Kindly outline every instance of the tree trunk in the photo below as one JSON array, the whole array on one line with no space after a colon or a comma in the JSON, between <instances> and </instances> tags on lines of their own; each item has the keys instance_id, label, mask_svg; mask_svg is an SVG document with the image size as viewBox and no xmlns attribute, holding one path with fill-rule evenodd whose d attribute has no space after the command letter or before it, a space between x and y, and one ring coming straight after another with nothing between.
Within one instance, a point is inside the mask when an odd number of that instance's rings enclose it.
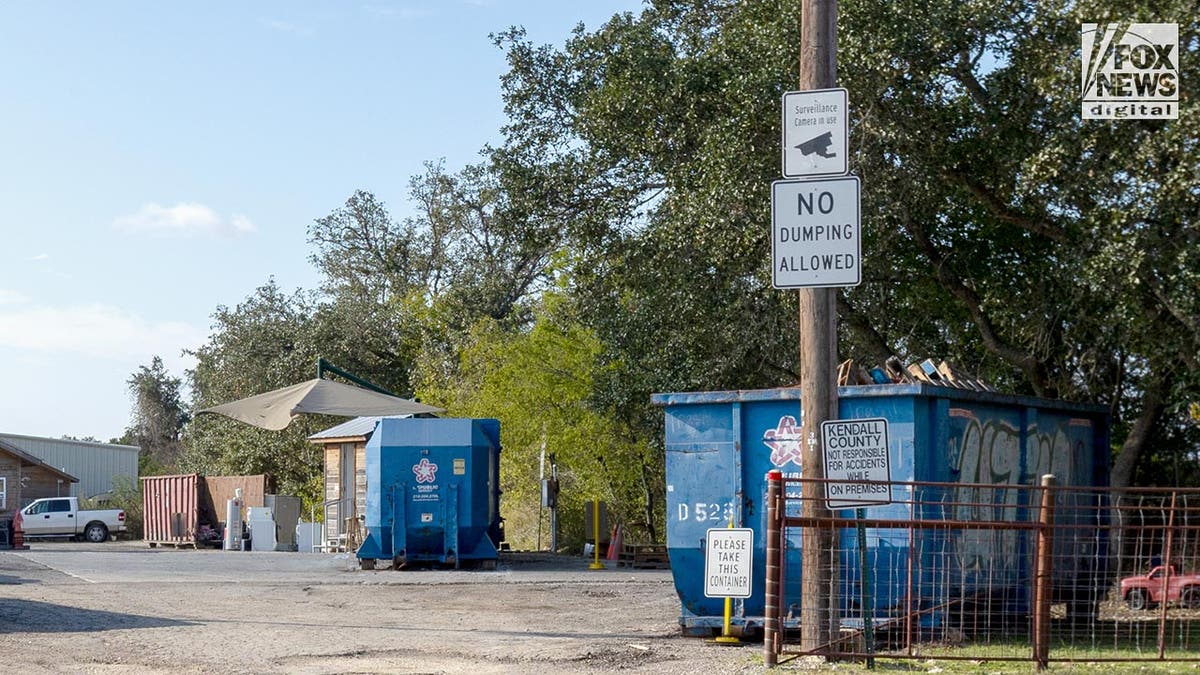
<instances>
[{"instance_id":1,"label":"tree trunk","mask_svg":"<svg viewBox=\"0 0 1200 675\"><path fill-rule=\"evenodd\" d=\"M1164 383L1158 380L1152 380L1147 383L1142 400L1142 410L1122 445L1112 469L1110 478L1111 486L1121 488L1130 486L1139 456L1149 440L1150 434L1165 410Z\"/></svg>"},{"instance_id":2,"label":"tree trunk","mask_svg":"<svg viewBox=\"0 0 1200 675\"><path fill-rule=\"evenodd\" d=\"M655 504L654 493L651 487L652 481L648 480L647 473L647 464L643 462L641 476L645 499L645 506L644 515L646 522L649 541L653 543L658 541L654 519Z\"/></svg>"}]
</instances>

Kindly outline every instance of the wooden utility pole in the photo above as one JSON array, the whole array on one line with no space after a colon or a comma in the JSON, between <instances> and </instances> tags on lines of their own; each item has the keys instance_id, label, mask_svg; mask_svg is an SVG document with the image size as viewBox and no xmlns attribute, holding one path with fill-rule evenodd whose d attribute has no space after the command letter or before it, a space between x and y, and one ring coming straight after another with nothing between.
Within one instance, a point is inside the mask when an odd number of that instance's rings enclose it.
<instances>
[{"instance_id":1,"label":"wooden utility pole","mask_svg":"<svg viewBox=\"0 0 1200 675\"><path fill-rule=\"evenodd\" d=\"M802 476L806 479L825 478L821 440L821 422L837 418L836 363L837 353L836 288L805 288L799 290L799 314L802 428ZM833 561L837 556L832 528L805 528L802 533L802 585L801 648L807 651L827 647L839 630L837 608L831 601L836 591ZM830 89L836 86L836 0L802 0L801 27L800 90ZM806 482L802 486L802 517L826 517L831 515L825 505L823 484Z\"/></svg>"}]
</instances>

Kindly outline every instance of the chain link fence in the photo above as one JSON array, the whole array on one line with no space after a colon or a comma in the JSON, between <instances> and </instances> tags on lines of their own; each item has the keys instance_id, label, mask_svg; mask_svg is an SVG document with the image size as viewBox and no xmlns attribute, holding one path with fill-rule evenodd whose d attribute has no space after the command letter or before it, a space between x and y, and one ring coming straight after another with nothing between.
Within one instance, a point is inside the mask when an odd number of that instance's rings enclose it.
<instances>
[{"instance_id":1,"label":"chain link fence","mask_svg":"<svg viewBox=\"0 0 1200 675\"><path fill-rule=\"evenodd\" d=\"M830 513L803 501L804 479L780 479L768 499L766 662L801 654L865 659L892 658L1032 661L1042 668L1051 661L1200 661L1200 489L1106 489L1028 485L888 482L893 503ZM824 543L816 560L803 569L819 569L818 581L829 602L805 602L801 576L801 543L806 535ZM828 625L828 639L820 644L800 644L805 621Z\"/></svg>"}]
</instances>

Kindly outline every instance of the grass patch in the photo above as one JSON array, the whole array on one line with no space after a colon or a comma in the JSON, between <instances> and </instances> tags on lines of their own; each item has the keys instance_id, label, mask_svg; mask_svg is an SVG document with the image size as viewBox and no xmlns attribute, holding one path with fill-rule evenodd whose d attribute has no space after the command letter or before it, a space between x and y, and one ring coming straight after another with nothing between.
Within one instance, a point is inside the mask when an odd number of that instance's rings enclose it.
<instances>
[{"instance_id":1,"label":"grass patch","mask_svg":"<svg viewBox=\"0 0 1200 675\"><path fill-rule=\"evenodd\" d=\"M1026 639L1015 639L985 644L951 645L924 644L916 648L916 658L894 658L884 654L875 658L875 667L872 671L861 661L823 662L807 656L784 662L781 658L780 670L861 674L910 672L915 673L962 673L987 674L1032 673L1036 671L1030 656L1032 648ZM1075 673L1094 672L1110 674L1184 674L1197 675L1200 671L1200 648L1166 650L1166 658L1194 658L1198 661L1182 662L1158 661L1155 643L1151 641L1149 645L1114 647L1110 644L1096 647L1081 647L1064 644L1053 644L1050 655L1051 661L1045 673ZM1141 659L1134 662L1108 661L1096 659ZM1023 660L999 660L1014 658Z\"/></svg>"}]
</instances>

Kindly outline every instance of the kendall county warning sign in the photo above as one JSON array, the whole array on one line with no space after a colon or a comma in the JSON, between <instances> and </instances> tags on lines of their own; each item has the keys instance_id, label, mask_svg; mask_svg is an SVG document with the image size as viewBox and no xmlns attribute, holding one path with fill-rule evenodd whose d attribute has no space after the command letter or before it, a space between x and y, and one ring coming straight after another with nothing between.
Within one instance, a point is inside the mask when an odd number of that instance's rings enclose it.
<instances>
[{"instance_id":1,"label":"kendall county warning sign","mask_svg":"<svg viewBox=\"0 0 1200 675\"><path fill-rule=\"evenodd\" d=\"M753 530L748 528L711 528L706 531L704 590L705 597L720 597L747 598L751 596L751 588L753 561Z\"/></svg>"},{"instance_id":2,"label":"kendall county warning sign","mask_svg":"<svg viewBox=\"0 0 1200 675\"><path fill-rule=\"evenodd\" d=\"M1094 24L1082 24L1082 118L1087 119L1177 119L1180 98L1178 25L1173 23Z\"/></svg>"},{"instance_id":3,"label":"kendall county warning sign","mask_svg":"<svg viewBox=\"0 0 1200 675\"><path fill-rule=\"evenodd\" d=\"M826 484L826 500L831 510L892 503L889 485L868 483L864 481L877 481L890 482L890 461L888 447L887 421L883 417L851 420L835 420L823 422L821 426L822 434L825 475L830 480Z\"/></svg>"}]
</instances>

